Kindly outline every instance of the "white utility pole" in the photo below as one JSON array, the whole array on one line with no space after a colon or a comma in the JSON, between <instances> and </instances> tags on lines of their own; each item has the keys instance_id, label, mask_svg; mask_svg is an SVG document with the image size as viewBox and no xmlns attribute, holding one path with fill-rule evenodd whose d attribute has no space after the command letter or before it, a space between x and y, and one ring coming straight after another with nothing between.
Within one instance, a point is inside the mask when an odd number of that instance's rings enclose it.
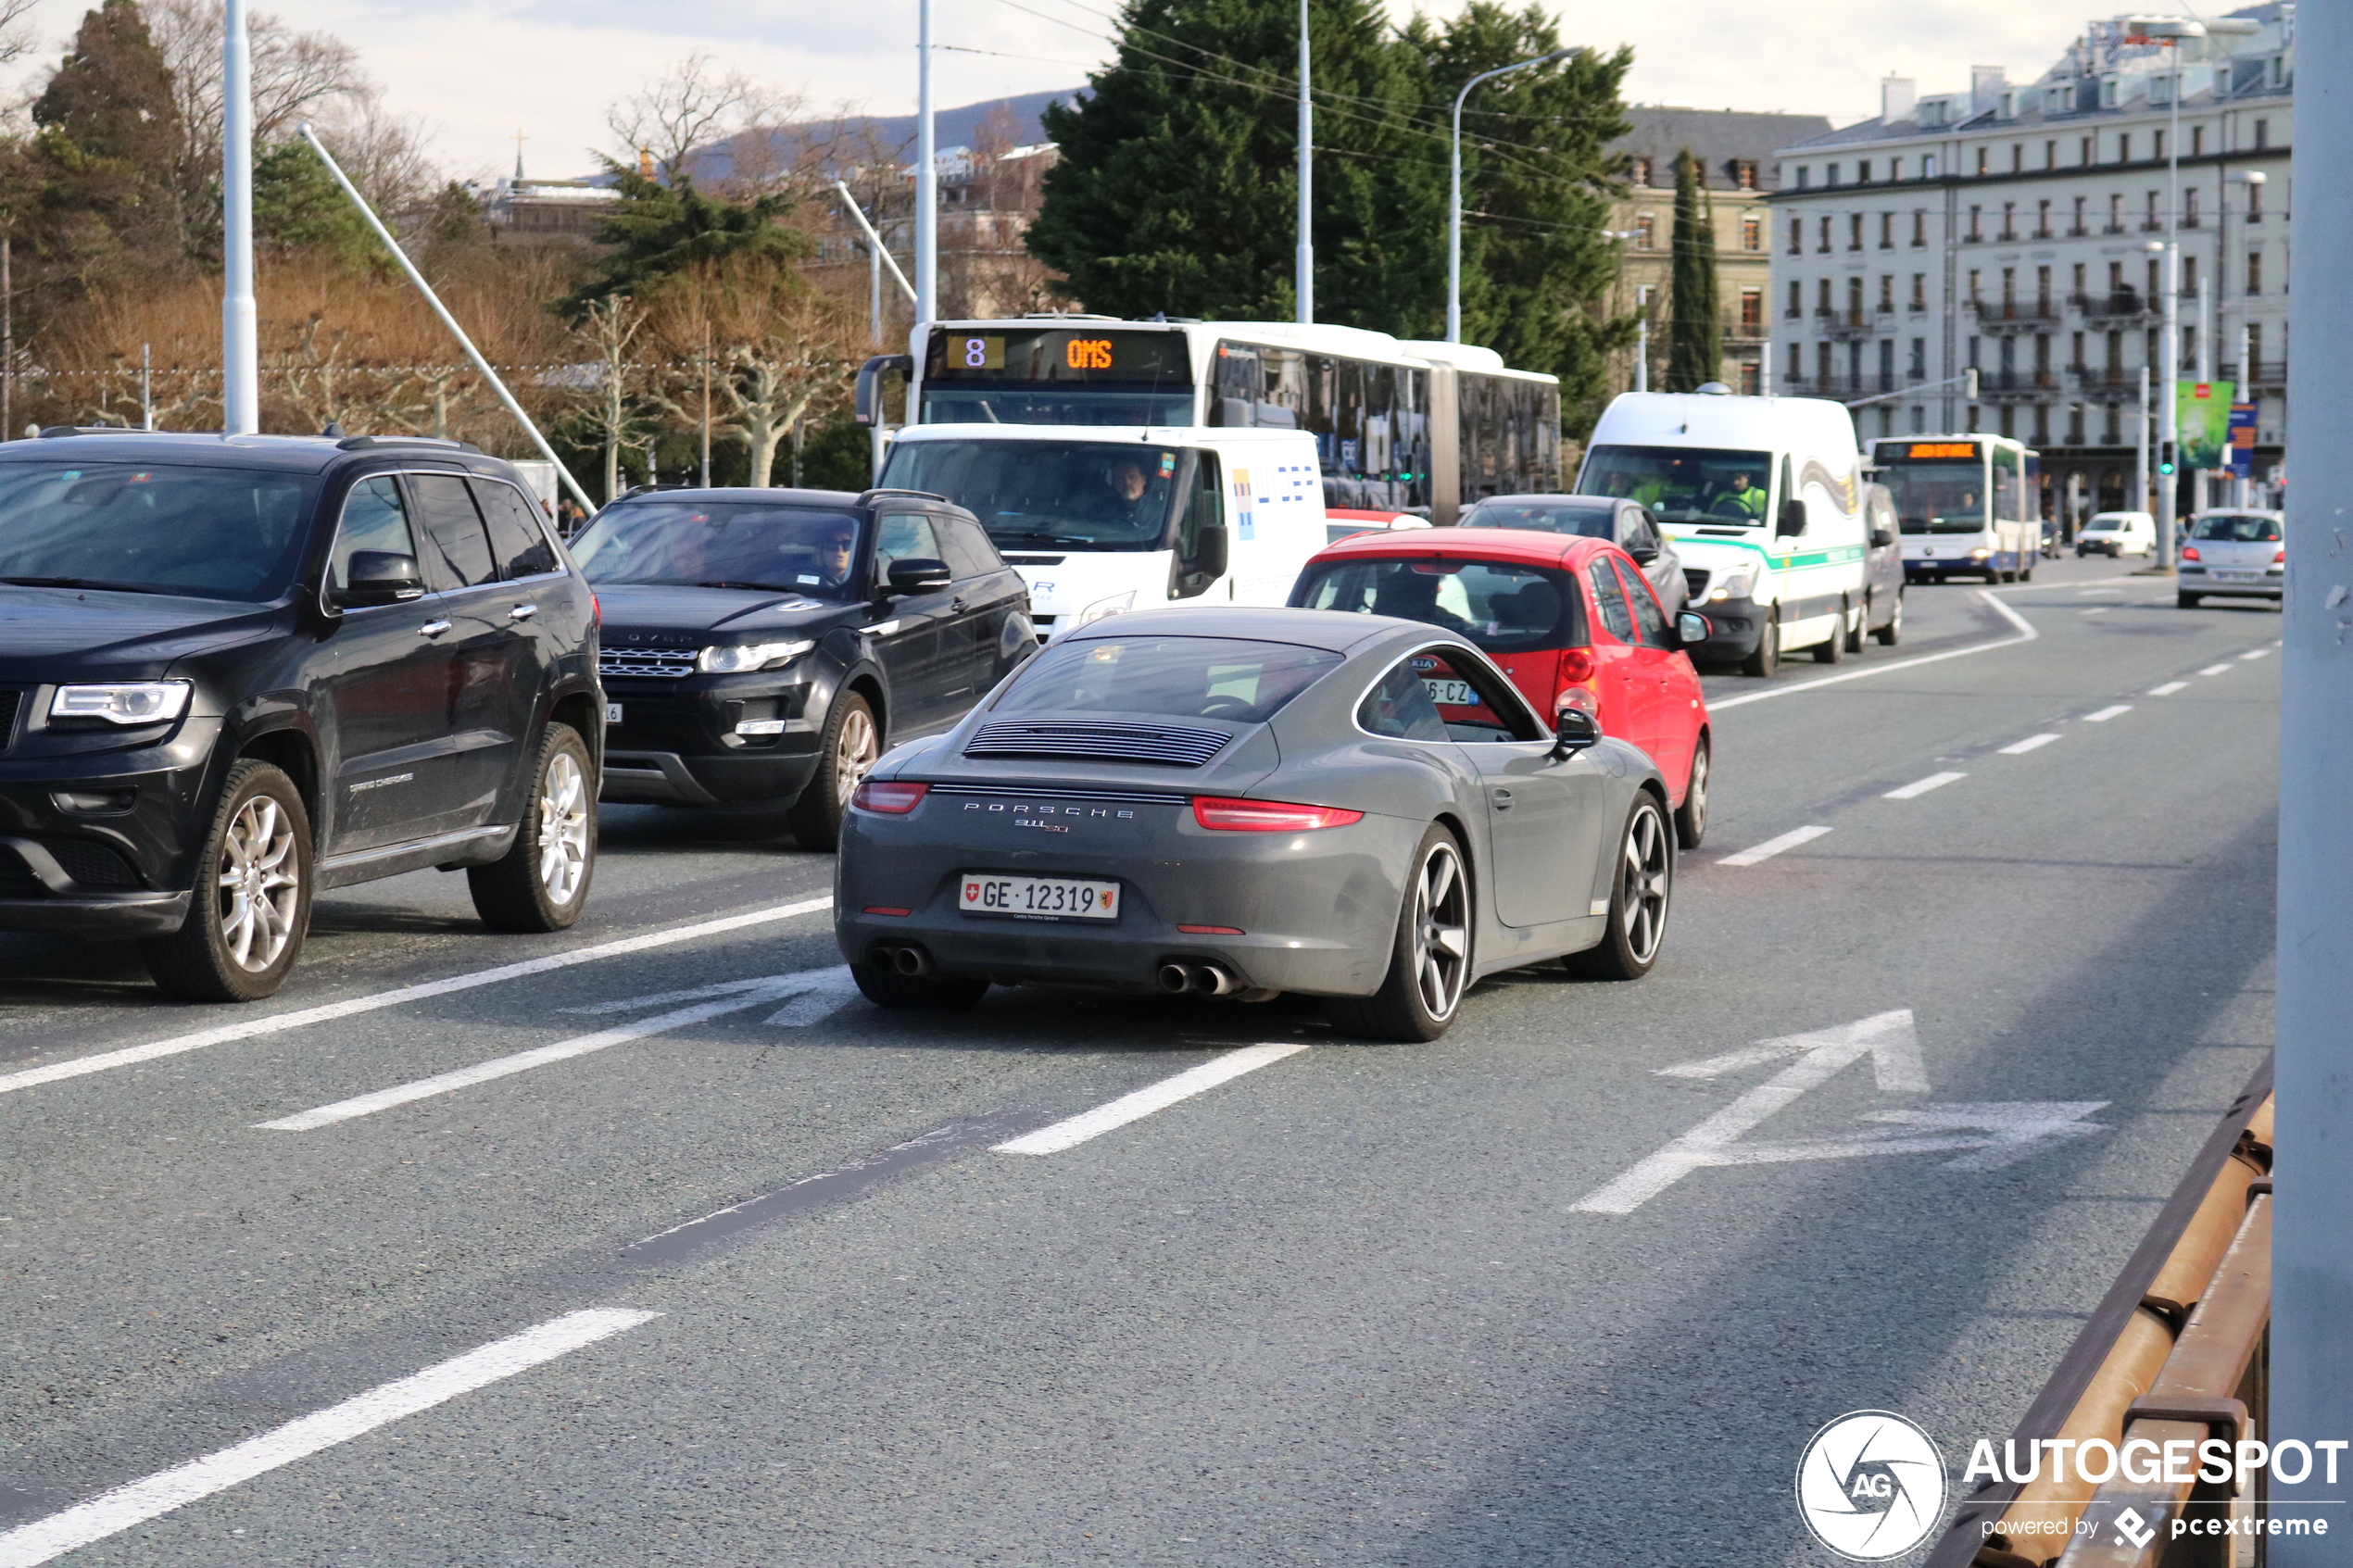
<instances>
[{"instance_id":1,"label":"white utility pole","mask_svg":"<svg viewBox=\"0 0 2353 1568\"><path fill-rule=\"evenodd\" d=\"M2158 558L2150 570L2169 575L2175 571L2177 497L2181 462L2177 384L2180 376L2179 299L2182 285L2179 227L2181 202L2179 155L2181 101L2184 83L2179 46L2185 41L2204 38L2207 29L2200 21L2184 18L2135 18L2129 22L2129 41L2157 43L2168 49L2170 66L2170 127L2167 137L2168 187L2164 282L2161 407L2164 449L2171 453L2176 473L2158 476Z\"/></svg>"},{"instance_id":2,"label":"white utility pole","mask_svg":"<svg viewBox=\"0 0 2353 1568\"><path fill-rule=\"evenodd\" d=\"M1310 0L1300 0L1297 125L1297 199L1295 267L1296 323L1312 326L1315 320L1314 280L1314 252L1311 223L1312 194L1313 111L1311 99Z\"/></svg>"},{"instance_id":3,"label":"white utility pole","mask_svg":"<svg viewBox=\"0 0 2353 1568\"><path fill-rule=\"evenodd\" d=\"M2144 364L2140 369L2138 403L2135 422L2136 489L2133 506L2127 509L2139 510L2150 506L2152 471L2150 447L2151 409L2150 405L2152 378L2150 366Z\"/></svg>"},{"instance_id":4,"label":"white utility pole","mask_svg":"<svg viewBox=\"0 0 2353 1568\"><path fill-rule=\"evenodd\" d=\"M223 326L223 433L229 435L258 433L258 314L255 295L252 219L251 54L245 0L224 0L222 163L224 270Z\"/></svg>"},{"instance_id":5,"label":"white utility pole","mask_svg":"<svg viewBox=\"0 0 2353 1568\"><path fill-rule=\"evenodd\" d=\"M918 157L915 182L915 312L919 327L933 321L937 309L937 194L932 74L932 0L919 0Z\"/></svg>"},{"instance_id":6,"label":"white utility pole","mask_svg":"<svg viewBox=\"0 0 2353 1568\"><path fill-rule=\"evenodd\" d=\"M2353 825L2344 810L2347 781L2353 776L2353 650L2340 627L2353 586L2353 558L2342 550L2343 498L2353 487L2353 443L2322 437L2298 449L2286 507L2287 569L2281 696L2276 1026L2277 1149L2268 1425L2274 1439L2353 1436L2353 1348L2348 1348L2347 1308L2353 1294L2353 1079L2345 1072L2345 1021L2353 1011ZM2303 6L2296 25L2303 80L2292 157L2291 293L2296 310L2289 407L2308 410L2307 429L2325 433L2345 406L2344 368L2353 345L2353 193L2343 174L2353 163L2353 104L2339 85L2353 80L2353 6ZM2345 1494L2316 1465L2300 1486L2270 1477L2269 1513L2315 1519L2329 1511L2310 1504ZM2324 1537L2281 1536L2266 1540L2271 1568L2321 1568L2342 1560L2345 1547Z\"/></svg>"}]
</instances>

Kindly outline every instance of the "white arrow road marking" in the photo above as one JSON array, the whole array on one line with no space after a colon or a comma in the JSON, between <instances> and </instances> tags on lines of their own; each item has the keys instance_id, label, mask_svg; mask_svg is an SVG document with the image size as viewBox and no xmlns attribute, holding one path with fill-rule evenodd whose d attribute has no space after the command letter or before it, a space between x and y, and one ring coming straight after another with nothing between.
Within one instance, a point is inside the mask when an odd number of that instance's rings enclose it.
<instances>
[{"instance_id":1,"label":"white arrow road marking","mask_svg":"<svg viewBox=\"0 0 2353 1568\"><path fill-rule=\"evenodd\" d=\"M786 1005L762 1021L769 1025L800 1026L820 1022L842 1007L862 998L847 964L824 970L808 972L798 977L806 987Z\"/></svg>"},{"instance_id":2,"label":"white arrow road marking","mask_svg":"<svg viewBox=\"0 0 2353 1568\"><path fill-rule=\"evenodd\" d=\"M1879 1089L1884 1093L1925 1093L1928 1087L1911 1011L1898 1009L1839 1027L1778 1038L1705 1060L1659 1070L1661 1075L1706 1079L1794 1056L1799 1060L1573 1206L1571 1212L1629 1214L1692 1172L1704 1168L1945 1151L1967 1151L1944 1168L1978 1172L1999 1169L2052 1147L2106 1130L2082 1119L2108 1102L2032 1102L1956 1104L1875 1112L1866 1119L1896 1125L1847 1138L1743 1143L1743 1135L1865 1055L1872 1058ZM1919 1135L1896 1136L1896 1126L1918 1130Z\"/></svg>"},{"instance_id":3,"label":"white arrow road marking","mask_svg":"<svg viewBox=\"0 0 2353 1568\"><path fill-rule=\"evenodd\" d=\"M109 1491L91 1500L0 1535L0 1568L31 1568L229 1487L658 1317L655 1311L616 1309L578 1311L418 1372L201 1458Z\"/></svg>"},{"instance_id":4,"label":"white arrow road marking","mask_svg":"<svg viewBox=\"0 0 2353 1568\"><path fill-rule=\"evenodd\" d=\"M767 984L768 977L753 977L694 987L660 992L589 1005L557 1010L563 1014L597 1016L609 1015L730 995Z\"/></svg>"},{"instance_id":5,"label":"white arrow road marking","mask_svg":"<svg viewBox=\"0 0 2353 1568\"><path fill-rule=\"evenodd\" d=\"M255 1125L265 1130L307 1131L455 1090L760 1006L810 989L810 975L798 973L767 977L727 997L586 1035L579 1036Z\"/></svg>"}]
</instances>

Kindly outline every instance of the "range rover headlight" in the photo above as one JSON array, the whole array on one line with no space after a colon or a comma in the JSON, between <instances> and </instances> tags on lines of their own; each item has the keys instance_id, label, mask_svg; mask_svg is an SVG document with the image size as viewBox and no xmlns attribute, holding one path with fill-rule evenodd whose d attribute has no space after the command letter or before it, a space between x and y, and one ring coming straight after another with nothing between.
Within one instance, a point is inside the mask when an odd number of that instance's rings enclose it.
<instances>
[{"instance_id":1,"label":"range rover headlight","mask_svg":"<svg viewBox=\"0 0 2353 1568\"><path fill-rule=\"evenodd\" d=\"M813 649L815 642L808 640L787 642L706 646L700 650L697 661L698 670L707 673L738 673L780 667Z\"/></svg>"},{"instance_id":2,"label":"range rover headlight","mask_svg":"<svg viewBox=\"0 0 2353 1568\"><path fill-rule=\"evenodd\" d=\"M193 684L185 681L93 684L58 686L49 710L51 718L96 720L120 726L146 725L176 720L187 710Z\"/></svg>"}]
</instances>

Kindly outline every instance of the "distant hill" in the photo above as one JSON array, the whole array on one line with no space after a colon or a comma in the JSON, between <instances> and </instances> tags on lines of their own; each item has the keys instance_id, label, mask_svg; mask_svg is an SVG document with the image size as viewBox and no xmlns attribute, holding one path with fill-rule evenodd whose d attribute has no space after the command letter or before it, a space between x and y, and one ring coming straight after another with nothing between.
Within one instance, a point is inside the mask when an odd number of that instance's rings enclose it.
<instances>
[{"instance_id":1,"label":"distant hill","mask_svg":"<svg viewBox=\"0 0 2353 1568\"><path fill-rule=\"evenodd\" d=\"M784 163L797 162L801 148L838 141L846 157L858 157L862 149L912 162L917 131L917 115L850 116L839 120L825 119L799 122L769 131L774 157ZM1000 108L1011 118L1010 145L1026 145L1046 140L1040 119L1046 107L1058 101L1076 102L1082 94L1081 88L1027 94L935 110L935 142L940 151L975 144L984 120ZM735 152L732 141L699 149L691 157L689 168L698 183L710 184L724 179L734 169ZM610 184L613 179L608 172L586 177L592 184Z\"/></svg>"}]
</instances>

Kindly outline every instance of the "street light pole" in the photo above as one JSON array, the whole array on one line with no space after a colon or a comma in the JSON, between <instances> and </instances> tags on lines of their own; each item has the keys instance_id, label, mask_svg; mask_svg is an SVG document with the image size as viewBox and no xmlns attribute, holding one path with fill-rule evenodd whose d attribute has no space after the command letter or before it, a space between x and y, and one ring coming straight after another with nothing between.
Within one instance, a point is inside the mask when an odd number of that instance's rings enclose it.
<instances>
[{"instance_id":1,"label":"street light pole","mask_svg":"<svg viewBox=\"0 0 2353 1568\"><path fill-rule=\"evenodd\" d=\"M936 147L932 82L932 0L919 0L918 153L915 185L915 313L919 327L935 320L937 302L937 201Z\"/></svg>"},{"instance_id":2,"label":"street light pole","mask_svg":"<svg viewBox=\"0 0 2353 1568\"><path fill-rule=\"evenodd\" d=\"M1313 111L1311 99L1310 0L1299 0L1299 88L1297 108L1297 203L1295 258L1295 320L1300 326L1313 325L1315 318L1314 285L1314 252L1311 223L1312 194Z\"/></svg>"},{"instance_id":3,"label":"street light pole","mask_svg":"<svg viewBox=\"0 0 2353 1568\"><path fill-rule=\"evenodd\" d=\"M1463 215L1461 124L1465 103L1469 93L1478 84L1498 77L1567 57L1574 50L1559 49L1539 56L1511 64L1470 78L1456 94L1452 114L1452 148L1448 239L1449 248L1447 342L1461 343L1461 234Z\"/></svg>"},{"instance_id":4,"label":"street light pole","mask_svg":"<svg viewBox=\"0 0 2353 1568\"><path fill-rule=\"evenodd\" d=\"M223 433L246 434L258 433L258 312L255 293L252 216L251 55L245 0L227 0L224 6L222 160L224 285L222 310L223 340Z\"/></svg>"}]
</instances>

